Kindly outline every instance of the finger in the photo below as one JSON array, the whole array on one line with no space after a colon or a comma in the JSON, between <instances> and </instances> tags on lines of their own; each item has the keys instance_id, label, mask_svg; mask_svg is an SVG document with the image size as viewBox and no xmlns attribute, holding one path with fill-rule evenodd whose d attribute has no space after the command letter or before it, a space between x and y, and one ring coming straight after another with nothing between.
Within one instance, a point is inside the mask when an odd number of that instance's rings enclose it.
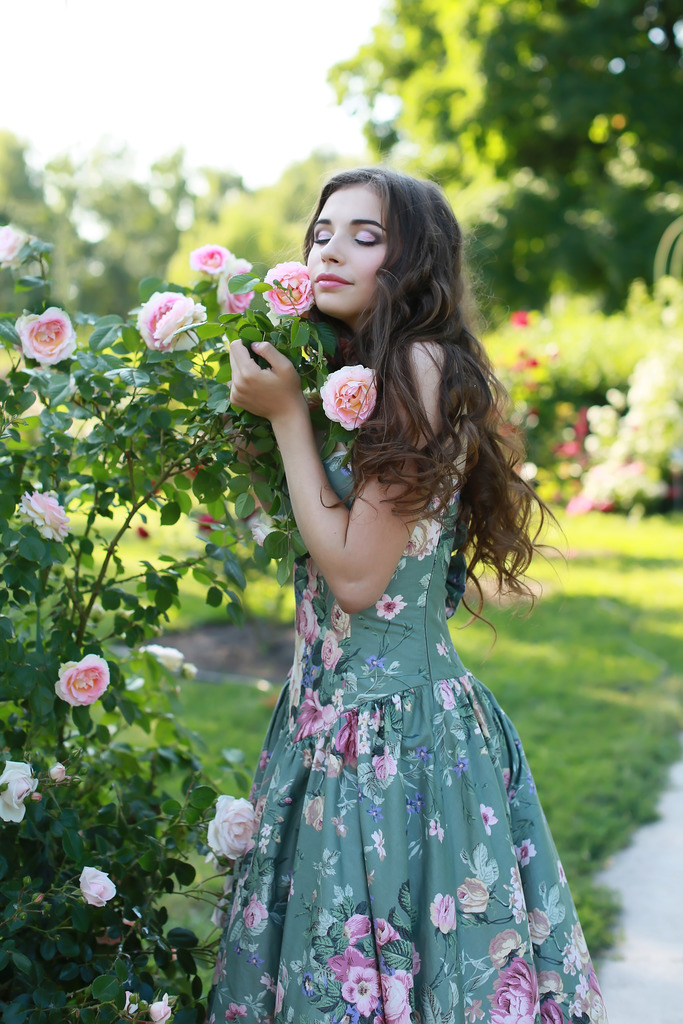
<instances>
[{"instance_id":1,"label":"finger","mask_svg":"<svg viewBox=\"0 0 683 1024\"><path fill-rule=\"evenodd\" d=\"M255 354L264 358L267 363L277 372L278 369L282 370L292 365L288 359L273 346L270 342L263 341L253 342L250 347Z\"/></svg>"}]
</instances>

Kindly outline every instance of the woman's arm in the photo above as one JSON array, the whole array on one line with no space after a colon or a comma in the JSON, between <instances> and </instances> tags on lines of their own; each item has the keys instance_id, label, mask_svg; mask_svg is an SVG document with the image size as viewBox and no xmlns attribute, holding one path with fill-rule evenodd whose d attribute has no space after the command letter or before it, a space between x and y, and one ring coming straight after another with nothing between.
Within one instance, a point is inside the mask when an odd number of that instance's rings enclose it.
<instances>
[{"instance_id":1,"label":"woman's arm","mask_svg":"<svg viewBox=\"0 0 683 1024\"><path fill-rule=\"evenodd\" d=\"M299 377L291 363L267 342L252 346L271 366L262 370L239 341L231 344L231 360L233 368L232 399L233 403L270 420L282 456L294 516L305 544L340 605L348 613L358 612L382 598L404 550L415 520L396 514L392 506L400 488L383 486L376 480L370 481L349 509L340 502L328 480L317 448L308 408L301 390ZM435 376L427 368L426 377ZM432 382L426 379L427 391Z\"/></svg>"}]
</instances>

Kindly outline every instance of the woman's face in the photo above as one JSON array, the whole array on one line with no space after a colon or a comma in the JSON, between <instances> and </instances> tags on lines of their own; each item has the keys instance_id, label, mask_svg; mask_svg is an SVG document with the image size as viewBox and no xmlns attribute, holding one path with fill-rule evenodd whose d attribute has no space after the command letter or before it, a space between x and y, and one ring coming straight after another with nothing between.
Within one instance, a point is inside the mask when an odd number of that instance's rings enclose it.
<instances>
[{"instance_id":1,"label":"woman's face","mask_svg":"<svg viewBox=\"0 0 683 1024\"><path fill-rule=\"evenodd\" d=\"M365 185L354 185L336 191L326 201L314 226L312 247L307 261L316 304L320 311L340 320L355 330L362 313L371 306L375 292L377 271L384 262L387 248L387 239L380 199L373 189Z\"/></svg>"}]
</instances>

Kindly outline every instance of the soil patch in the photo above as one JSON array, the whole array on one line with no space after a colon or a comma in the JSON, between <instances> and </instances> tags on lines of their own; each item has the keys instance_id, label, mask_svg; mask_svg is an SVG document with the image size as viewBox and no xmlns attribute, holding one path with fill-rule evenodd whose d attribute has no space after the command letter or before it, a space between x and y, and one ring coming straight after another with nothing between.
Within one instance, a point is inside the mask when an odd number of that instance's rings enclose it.
<instances>
[{"instance_id":1,"label":"soil patch","mask_svg":"<svg viewBox=\"0 0 683 1024\"><path fill-rule=\"evenodd\" d=\"M292 663L294 646L294 627L265 621L253 620L241 626L226 624L209 624L184 632L164 634L158 641L162 644L175 647L183 653L186 659L197 667L199 677L211 681L223 680L226 676L235 677L249 681L264 679L279 686L284 683Z\"/></svg>"}]
</instances>

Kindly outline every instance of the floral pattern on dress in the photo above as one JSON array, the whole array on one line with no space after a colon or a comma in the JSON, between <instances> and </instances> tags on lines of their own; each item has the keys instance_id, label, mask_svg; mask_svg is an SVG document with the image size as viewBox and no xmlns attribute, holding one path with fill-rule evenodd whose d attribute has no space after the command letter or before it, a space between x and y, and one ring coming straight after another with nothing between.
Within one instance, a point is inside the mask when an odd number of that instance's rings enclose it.
<instances>
[{"instance_id":1,"label":"floral pattern on dress","mask_svg":"<svg viewBox=\"0 0 683 1024\"><path fill-rule=\"evenodd\" d=\"M296 639L293 665L272 719L251 794L258 822L253 845L236 871L230 914L221 944L208 1016L209 1024L237 1019L256 1024L606 1024L606 1013L580 925L517 732L488 689L462 665L448 633L446 608L461 585L450 577L459 507L456 499L445 521L417 523L385 594L371 608L349 616L339 606L310 558L300 559L295 569ZM340 496L349 490L346 470L334 456L326 466Z\"/></svg>"}]
</instances>

